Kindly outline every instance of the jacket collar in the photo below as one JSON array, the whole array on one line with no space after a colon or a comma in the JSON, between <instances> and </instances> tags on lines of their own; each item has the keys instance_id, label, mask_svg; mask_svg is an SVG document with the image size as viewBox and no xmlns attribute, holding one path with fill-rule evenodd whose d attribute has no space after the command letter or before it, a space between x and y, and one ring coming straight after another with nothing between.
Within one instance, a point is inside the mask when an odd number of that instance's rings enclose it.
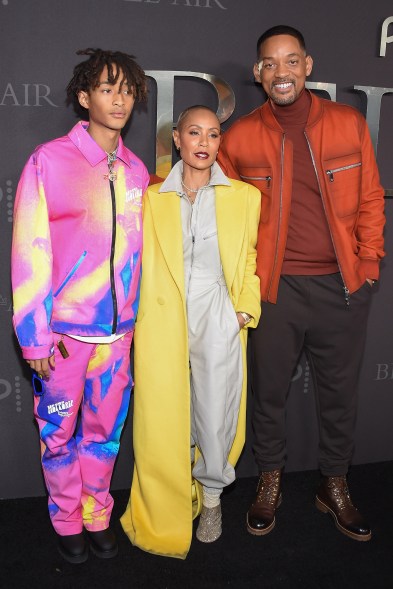
<instances>
[{"instance_id":1,"label":"jacket collar","mask_svg":"<svg viewBox=\"0 0 393 589\"><path fill-rule=\"evenodd\" d=\"M79 121L71 130L68 134L69 138L90 164L91 166L95 166L99 163L104 160L106 161L107 155L105 151L97 144L87 131L89 124L85 121ZM117 153L117 158L123 161L127 166L131 166L126 150L121 137L119 137L119 141Z\"/></svg>"},{"instance_id":2,"label":"jacket collar","mask_svg":"<svg viewBox=\"0 0 393 589\"><path fill-rule=\"evenodd\" d=\"M175 192L179 195L182 195L184 191L181 183L183 172L183 161L181 160L175 164L167 177L159 189L159 193L170 192ZM221 185L230 186L230 183L228 179L224 174L218 164L214 162L211 168L211 174L208 186L217 186Z\"/></svg>"},{"instance_id":3,"label":"jacket collar","mask_svg":"<svg viewBox=\"0 0 393 589\"><path fill-rule=\"evenodd\" d=\"M273 108L272 110L270 99L268 99L258 110L262 121L266 126L276 131L283 132L283 129L282 129L274 115ZM318 122L322 115L323 110L322 101L319 97L312 93L308 90L304 90L309 93L311 97L311 103L309 115L306 127L312 126Z\"/></svg>"}]
</instances>

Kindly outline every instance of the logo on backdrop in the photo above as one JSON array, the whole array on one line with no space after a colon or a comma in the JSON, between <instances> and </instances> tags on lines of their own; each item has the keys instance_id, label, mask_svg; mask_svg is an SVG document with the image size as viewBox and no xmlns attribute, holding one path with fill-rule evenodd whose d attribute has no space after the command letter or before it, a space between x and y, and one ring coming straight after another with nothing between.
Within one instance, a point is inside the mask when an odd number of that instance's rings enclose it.
<instances>
[{"instance_id":1,"label":"logo on backdrop","mask_svg":"<svg viewBox=\"0 0 393 589\"><path fill-rule=\"evenodd\" d=\"M292 383L299 380L302 376L304 373L303 393L306 394L309 392L310 373L310 369L308 361L306 359L305 363L304 368L301 363L298 364L296 369L296 373L294 375L291 380Z\"/></svg>"},{"instance_id":2,"label":"logo on backdrop","mask_svg":"<svg viewBox=\"0 0 393 589\"><path fill-rule=\"evenodd\" d=\"M379 381L389 380L393 380L393 363L377 363L376 366L376 375L374 379L374 380Z\"/></svg>"},{"instance_id":3,"label":"logo on backdrop","mask_svg":"<svg viewBox=\"0 0 393 589\"><path fill-rule=\"evenodd\" d=\"M13 185L12 180L9 179L5 181L5 189L0 187L0 203L4 201L7 211L7 221L12 223L13 219Z\"/></svg>"},{"instance_id":4,"label":"logo on backdrop","mask_svg":"<svg viewBox=\"0 0 393 589\"><path fill-rule=\"evenodd\" d=\"M4 379L0 379L0 403L4 400L14 395L15 403L15 409L17 413L22 412L22 405L21 384L21 380L19 376L15 376L13 387L10 381Z\"/></svg>"},{"instance_id":5,"label":"logo on backdrop","mask_svg":"<svg viewBox=\"0 0 393 589\"><path fill-rule=\"evenodd\" d=\"M386 54L386 45L390 43L393 43L393 35L389 36L388 35L388 29L390 24L393 24L393 17L390 17L386 18L382 25L381 35L380 50L380 56L385 58Z\"/></svg>"},{"instance_id":6,"label":"logo on backdrop","mask_svg":"<svg viewBox=\"0 0 393 589\"><path fill-rule=\"evenodd\" d=\"M222 1L216 0L163 0L166 4L181 6L185 6L197 8L218 8L222 10L226 10L227 8ZM161 4L162 0L125 0L123 1L130 2L141 2L149 4Z\"/></svg>"},{"instance_id":7,"label":"logo on backdrop","mask_svg":"<svg viewBox=\"0 0 393 589\"><path fill-rule=\"evenodd\" d=\"M0 87L0 106L8 106L37 107L46 106L59 107L49 98L51 91L48 85L40 83L28 83L16 84L8 83L4 86Z\"/></svg>"},{"instance_id":8,"label":"logo on backdrop","mask_svg":"<svg viewBox=\"0 0 393 589\"><path fill-rule=\"evenodd\" d=\"M8 312L12 312L12 304L11 299L8 298L0 293L0 310L6 311Z\"/></svg>"}]
</instances>

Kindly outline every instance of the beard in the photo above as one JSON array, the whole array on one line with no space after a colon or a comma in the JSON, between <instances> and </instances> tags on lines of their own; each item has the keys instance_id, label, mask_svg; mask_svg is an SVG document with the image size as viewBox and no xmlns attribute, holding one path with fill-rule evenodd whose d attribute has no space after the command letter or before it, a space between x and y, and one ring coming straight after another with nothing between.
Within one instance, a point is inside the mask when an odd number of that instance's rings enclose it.
<instances>
[{"instance_id":1,"label":"beard","mask_svg":"<svg viewBox=\"0 0 393 589\"><path fill-rule=\"evenodd\" d=\"M275 104L281 106L289 105L294 103L298 99L298 95L296 91L296 86L295 81L291 79L287 79L280 82L280 84L288 83L292 83L292 91L288 94L283 95L275 92L275 86L278 84L272 84L270 88L269 97L273 102Z\"/></svg>"}]
</instances>

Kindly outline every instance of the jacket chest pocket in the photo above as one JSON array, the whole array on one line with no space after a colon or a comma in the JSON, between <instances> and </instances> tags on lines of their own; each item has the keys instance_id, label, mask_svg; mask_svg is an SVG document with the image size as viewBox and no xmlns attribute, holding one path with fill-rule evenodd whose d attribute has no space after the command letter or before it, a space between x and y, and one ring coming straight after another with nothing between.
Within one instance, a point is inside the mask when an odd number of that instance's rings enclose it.
<instances>
[{"instance_id":1,"label":"jacket chest pocket","mask_svg":"<svg viewBox=\"0 0 393 589\"><path fill-rule=\"evenodd\" d=\"M273 179L271 167L244 167L239 169L240 179L243 181L253 185L261 192L261 215L260 219L261 223L266 223L269 221L271 209L271 200Z\"/></svg>"},{"instance_id":2,"label":"jacket chest pocket","mask_svg":"<svg viewBox=\"0 0 393 589\"><path fill-rule=\"evenodd\" d=\"M357 214L359 208L361 185L361 172L362 162L360 153L355 153L343 157L331 159L324 162L324 168L327 178L327 183L328 191L332 197L332 203L338 217L345 217Z\"/></svg>"}]
</instances>

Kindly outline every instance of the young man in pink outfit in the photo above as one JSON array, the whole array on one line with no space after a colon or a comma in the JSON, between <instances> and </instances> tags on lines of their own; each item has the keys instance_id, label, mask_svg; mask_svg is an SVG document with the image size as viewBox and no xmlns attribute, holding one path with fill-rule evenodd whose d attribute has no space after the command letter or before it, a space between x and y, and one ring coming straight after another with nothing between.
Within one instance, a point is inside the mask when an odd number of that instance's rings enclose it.
<instances>
[{"instance_id":1,"label":"young man in pink outfit","mask_svg":"<svg viewBox=\"0 0 393 589\"><path fill-rule=\"evenodd\" d=\"M67 135L36 148L23 170L16 197L12 255L12 279L14 302L14 326L25 359L33 370L34 412L40 430L43 470L49 496L49 513L59 541L59 551L68 562L83 563L88 557L87 535L92 551L99 557L110 558L118 553L116 538L109 525L113 502L109 488L122 428L127 414L132 383L129 356L139 298L142 233L141 215L142 195L148 184L149 176L144 164L123 144L120 134L131 114L135 102L146 99L146 79L143 71L128 54L90 49L78 53L89 57L77 66L67 89L68 98L88 111L89 123L79 122ZM76 432L79 408L81 418Z\"/></svg>"}]
</instances>

